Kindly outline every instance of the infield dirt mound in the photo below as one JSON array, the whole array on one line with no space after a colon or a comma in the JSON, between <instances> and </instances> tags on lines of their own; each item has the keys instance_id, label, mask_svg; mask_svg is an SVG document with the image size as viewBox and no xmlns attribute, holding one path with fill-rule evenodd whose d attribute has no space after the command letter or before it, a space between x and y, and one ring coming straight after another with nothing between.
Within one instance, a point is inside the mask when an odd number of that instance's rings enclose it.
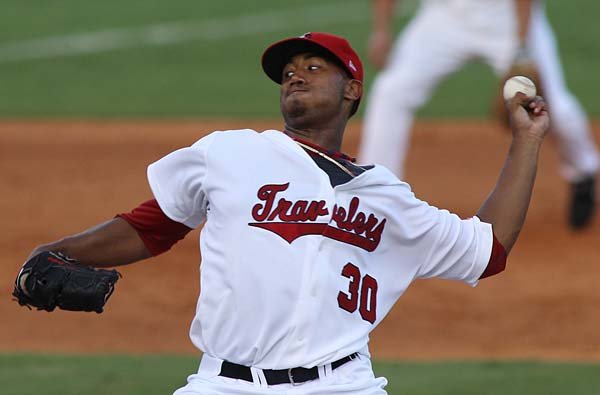
<instances>
[{"instance_id":1,"label":"infield dirt mound","mask_svg":"<svg viewBox=\"0 0 600 395\"><path fill-rule=\"evenodd\" d=\"M129 209L152 197L144 176L147 165L170 151L188 145L211 130L252 127L258 130L280 127L279 122L240 121L140 122L6 122L0 122L0 175L3 187L0 202L2 213L0 308L3 317L0 341L0 351L196 353L187 336L198 293L198 231L193 232L170 252L155 259L122 268L124 276L103 315L56 311L52 313L30 311L11 301L12 282L23 260L35 245L77 232ZM543 149L538 178L529 215L521 237L510 256L508 271L482 282L474 289L459 283L434 280L419 281L411 287L372 336L371 348L375 357L422 359L455 358L539 358L600 361L600 293L597 286L600 275L599 220L582 233L572 233L565 225L568 186L558 177L556 149L549 140ZM483 121L454 122L418 122L409 158L407 178L418 197L467 217L473 215L495 182L510 140L506 133ZM356 154L360 125L351 124L343 147L348 154Z\"/></svg>"}]
</instances>

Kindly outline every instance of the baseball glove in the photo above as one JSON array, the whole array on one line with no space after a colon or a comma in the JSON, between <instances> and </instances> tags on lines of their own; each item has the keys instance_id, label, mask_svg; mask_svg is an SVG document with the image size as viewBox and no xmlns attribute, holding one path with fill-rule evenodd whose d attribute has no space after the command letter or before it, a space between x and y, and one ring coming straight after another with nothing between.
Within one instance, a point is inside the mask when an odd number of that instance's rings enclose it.
<instances>
[{"instance_id":1,"label":"baseball glove","mask_svg":"<svg viewBox=\"0 0 600 395\"><path fill-rule=\"evenodd\" d=\"M530 79L536 86L538 96L543 96L542 86L538 69L533 60L522 50L515 60L509 71L500 79L498 88L492 107L492 113L495 119L503 126L510 129L509 115L503 95L503 86L508 79L514 76L524 76Z\"/></svg>"},{"instance_id":2,"label":"baseball glove","mask_svg":"<svg viewBox=\"0 0 600 395\"><path fill-rule=\"evenodd\" d=\"M79 265L76 261L58 253L48 251L39 253L27 261L23 266L16 279L13 294L19 304L28 308L35 307L39 310L53 311L57 307L64 310L77 311L83 311L101 313L108 299L114 290L114 286L121 275L115 270L98 269Z\"/></svg>"}]
</instances>

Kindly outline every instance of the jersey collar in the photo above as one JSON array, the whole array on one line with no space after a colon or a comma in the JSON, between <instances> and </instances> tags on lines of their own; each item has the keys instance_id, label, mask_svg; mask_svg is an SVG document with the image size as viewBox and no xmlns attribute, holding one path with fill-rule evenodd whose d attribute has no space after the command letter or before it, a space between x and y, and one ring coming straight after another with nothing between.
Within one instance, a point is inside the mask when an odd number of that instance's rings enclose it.
<instances>
[{"instance_id":1,"label":"jersey collar","mask_svg":"<svg viewBox=\"0 0 600 395\"><path fill-rule=\"evenodd\" d=\"M356 158L352 157L341 152L336 150L330 150L308 141L294 136L286 131L283 132L292 139L308 146L319 151L328 156L335 159L341 160L345 160L354 163L356 162Z\"/></svg>"}]
</instances>

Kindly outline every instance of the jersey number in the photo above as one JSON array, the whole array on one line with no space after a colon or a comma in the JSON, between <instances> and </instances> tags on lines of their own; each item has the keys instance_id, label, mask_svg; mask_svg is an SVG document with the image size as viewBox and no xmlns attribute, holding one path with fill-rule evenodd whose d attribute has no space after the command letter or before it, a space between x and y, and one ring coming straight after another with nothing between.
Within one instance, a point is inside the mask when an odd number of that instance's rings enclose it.
<instances>
[{"instance_id":1,"label":"jersey number","mask_svg":"<svg viewBox=\"0 0 600 395\"><path fill-rule=\"evenodd\" d=\"M342 270L341 275L349 279L348 294L340 291L337 298L339 307L353 314L358 309L362 319L372 323L376 321L377 288L378 286L376 279L368 275L368 274L361 278L360 269L351 263L347 263Z\"/></svg>"}]
</instances>

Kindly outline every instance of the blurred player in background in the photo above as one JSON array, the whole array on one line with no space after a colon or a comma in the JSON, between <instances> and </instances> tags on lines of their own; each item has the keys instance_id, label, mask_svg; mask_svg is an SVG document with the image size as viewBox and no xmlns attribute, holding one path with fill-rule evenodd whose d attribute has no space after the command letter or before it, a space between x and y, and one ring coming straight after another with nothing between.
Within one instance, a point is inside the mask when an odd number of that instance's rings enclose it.
<instances>
[{"instance_id":1,"label":"blurred player in background","mask_svg":"<svg viewBox=\"0 0 600 395\"><path fill-rule=\"evenodd\" d=\"M394 171L402 178L414 114L430 97L443 78L456 71L471 60L482 59L491 66L496 75L504 76L517 64L529 63L537 68L540 87L552 110L552 132L557 141L561 162L561 173L571 185L569 221L572 228L579 229L588 225L595 211L595 177L599 167L599 154L590 132L586 114L577 100L566 87L553 33L546 17L543 3L533 0L423 0L416 14L392 46L392 19L395 5L395 0L373 0L373 26L369 44L369 56L374 65L382 70L375 80L370 93L365 116L362 141L359 156L362 161L379 163Z\"/></svg>"}]
</instances>

